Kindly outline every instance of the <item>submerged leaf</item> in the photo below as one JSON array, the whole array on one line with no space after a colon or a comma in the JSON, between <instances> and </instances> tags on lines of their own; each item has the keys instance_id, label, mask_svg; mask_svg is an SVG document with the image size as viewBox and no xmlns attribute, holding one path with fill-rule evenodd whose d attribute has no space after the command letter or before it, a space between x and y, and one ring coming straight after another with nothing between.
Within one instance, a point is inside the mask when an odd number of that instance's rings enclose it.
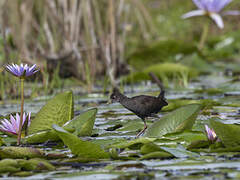
<instances>
[{"instance_id":1,"label":"submerged leaf","mask_svg":"<svg viewBox=\"0 0 240 180\"><path fill-rule=\"evenodd\" d=\"M110 158L109 153L106 152L98 145L88 141L84 141L77 137L76 135L68 133L67 131L60 127L56 125L53 125L53 128L56 132L60 138L61 138L65 145L67 145L74 155L77 155L78 157L87 158L94 158L99 159Z\"/></svg>"},{"instance_id":2,"label":"submerged leaf","mask_svg":"<svg viewBox=\"0 0 240 180\"><path fill-rule=\"evenodd\" d=\"M240 127L239 125L229 124L225 124L220 122L213 119L211 119L210 122L211 127L213 128L219 138L226 147L232 147L239 146L240 144Z\"/></svg>"},{"instance_id":3,"label":"submerged leaf","mask_svg":"<svg viewBox=\"0 0 240 180\"><path fill-rule=\"evenodd\" d=\"M201 108L201 105L199 104L190 104L177 109L178 110L176 110L161 118L157 121L152 124L147 130L144 136L149 137L160 137L168 133L180 132L184 130L191 130L192 127L199 112Z\"/></svg>"},{"instance_id":4,"label":"submerged leaf","mask_svg":"<svg viewBox=\"0 0 240 180\"><path fill-rule=\"evenodd\" d=\"M68 92L61 93L57 95L53 98L48 101L41 109L36 115L34 119L32 121L29 127L28 133L31 134L46 130L51 130L53 124L57 124L57 125L61 126L65 123L73 118L73 95L71 91L66 91Z\"/></svg>"}]
</instances>

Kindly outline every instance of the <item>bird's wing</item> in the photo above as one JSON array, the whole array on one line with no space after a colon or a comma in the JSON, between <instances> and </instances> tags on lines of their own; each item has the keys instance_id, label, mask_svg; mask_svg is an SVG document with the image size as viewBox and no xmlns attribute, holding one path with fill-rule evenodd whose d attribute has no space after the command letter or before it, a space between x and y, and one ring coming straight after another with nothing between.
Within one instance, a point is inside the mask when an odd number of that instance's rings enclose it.
<instances>
[{"instance_id":1,"label":"bird's wing","mask_svg":"<svg viewBox=\"0 0 240 180\"><path fill-rule=\"evenodd\" d=\"M148 96L137 96L132 98L134 100L131 102L137 102L134 104L136 104L134 108L135 112L137 112L143 114L149 114L156 113L157 109L159 109L159 104L156 97Z\"/></svg>"}]
</instances>

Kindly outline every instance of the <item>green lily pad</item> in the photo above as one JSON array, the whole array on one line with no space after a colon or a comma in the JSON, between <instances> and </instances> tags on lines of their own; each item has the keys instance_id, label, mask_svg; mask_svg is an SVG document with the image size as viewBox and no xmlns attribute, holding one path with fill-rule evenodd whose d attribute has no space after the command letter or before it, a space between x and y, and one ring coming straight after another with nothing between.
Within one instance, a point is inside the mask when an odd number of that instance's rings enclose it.
<instances>
[{"instance_id":1,"label":"green lily pad","mask_svg":"<svg viewBox=\"0 0 240 180\"><path fill-rule=\"evenodd\" d=\"M66 91L68 92L61 93L57 95L53 98L48 101L41 109L36 115L34 119L31 122L28 132L29 134L33 134L42 131L47 130L51 130L53 124L56 124L62 127L65 123L73 118L73 95L71 91Z\"/></svg>"},{"instance_id":2,"label":"green lily pad","mask_svg":"<svg viewBox=\"0 0 240 180\"><path fill-rule=\"evenodd\" d=\"M210 122L211 127L213 128L217 135L220 139L224 145L224 146L228 147L232 147L239 146L240 144L240 127L239 125L229 124L225 124L218 121L214 119L211 119Z\"/></svg>"},{"instance_id":3,"label":"green lily pad","mask_svg":"<svg viewBox=\"0 0 240 180\"><path fill-rule=\"evenodd\" d=\"M179 146L175 148L163 147L160 148L167 152L175 156L176 157L180 158L193 157L199 157L199 154L186 150L183 146Z\"/></svg>"},{"instance_id":4,"label":"green lily pad","mask_svg":"<svg viewBox=\"0 0 240 180\"><path fill-rule=\"evenodd\" d=\"M161 152L161 151L163 152L172 154L175 157L181 158L190 157L196 157L200 156L196 153L194 153L185 149L183 146L179 146L175 148L166 147L160 146L156 144L152 143L147 143L149 144L144 144L141 148L141 154L147 154L155 152Z\"/></svg>"},{"instance_id":5,"label":"green lily pad","mask_svg":"<svg viewBox=\"0 0 240 180\"><path fill-rule=\"evenodd\" d=\"M0 173L10 173L17 172L21 170L19 166L18 165L17 161L12 159L4 159L0 161Z\"/></svg>"},{"instance_id":6,"label":"green lily pad","mask_svg":"<svg viewBox=\"0 0 240 180\"><path fill-rule=\"evenodd\" d=\"M143 154L148 154L154 152L155 152L159 151L157 152L161 151L165 152L160 146L155 144L151 142L151 143L144 144L141 148L141 150L140 148L141 154L145 155Z\"/></svg>"},{"instance_id":7,"label":"green lily pad","mask_svg":"<svg viewBox=\"0 0 240 180\"><path fill-rule=\"evenodd\" d=\"M155 151L157 152L153 152L146 154L140 158L140 160L153 159L162 159L171 158L175 157L171 154L167 152L159 151Z\"/></svg>"},{"instance_id":8,"label":"green lily pad","mask_svg":"<svg viewBox=\"0 0 240 180\"><path fill-rule=\"evenodd\" d=\"M84 141L76 136L76 135L68 133L67 131L60 127L56 125L53 125L53 129L56 131L57 135L61 138L65 145L67 145L74 155L75 155L79 156L77 157L88 158L104 159L110 157L109 153L106 152L98 145L88 141Z\"/></svg>"},{"instance_id":9,"label":"green lily pad","mask_svg":"<svg viewBox=\"0 0 240 180\"><path fill-rule=\"evenodd\" d=\"M207 137L206 134L201 131L195 131L188 130L181 132L171 133L164 135L164 137L169 138L176 138L181 139L186 142L189 143L196 141L200 141L204 140L207 141Z\"/></svg>"},{"instance_id":10,"label":"green lily pad","mask_svg":"<svg viewBox=\"0 0 240 180\"><path fill-rule=\"evenodd\" d=\"M111 145L113 146L111 147L118 148L127 148L134 149L138 149L143 145L147 143L151 143L150 142L155 140L155 138L146 138L143 137L129 141L121 142L118 144Z\"/></svg>"},{"instance_id":11,"label":"green lily pad","mask_svg":"<svg viewBox=\"0 0 240 180\"><path fill-rule=\"evenodd\" d=\"M199 141L194 141L189 145L188 145L187 149L189 150L194 149L205 148L209 147L210 144L209 141L205 140L197 140Z\"/></svg>"},{"instance_id":12,"label":"green lily pad","mask_svg":"<svg viewBox=\"0 0 240 180\"><path fill-rule=\"evenodd\" d=\"M45 155L45 153L40 149L28 147L16 147L11 146L7 147L4 147L0 149L0 155L1 159L8 158L15 158L13 159L20 158L29 158L44 157Z\"/></svg>"},{"instance_id":13,"label":"green lily pad","mask_svg":"<svg viewBox=\"0 0 240 180\"><path fill-rule=\"evenodd\" d=\"M168 106L164 106L162 110L163 111L171 111L186 105L193 104L200 104L206 109L210 109L214 106L218 106L222 104L218 102L210 99L202 99L198 100L192 99L194 100L190 99L191 100L187 99L172 99L174 100L169 100L168 102Z\"/></svg>"},{"instance_id":14,"label":"green lily pad","mask_svg":"<svg viewBox=\"0 0 240 180\"><path fill-rule=\"evenodd\" d=\"M37 158L34 158L29 160L21 159L17 160L19 165L20 166L22 170L31 171L35 170L36 171L43 170L47 170L51 171L55 170L55 167L46 160Z\"/></svg>"},{"instance_id":15,"label":"green lily pad","mask_svg":"<svg viewBox=\"0 0 240 180\"><path fill-rule=\"evenodd\" d=\"M53 130L46 130L44 131L39 132L26 136L25 138L24 136L24 141L31 144L32 143L42 143L48 141L58 141L59 139L59 138L55 131Z\"/></svg>"},{"instance_id":16,"label":"green lily pad","mask_svg":"<svg viewBox=\"0 0 240 180\"><path fill-rule=\"evenodd\" d=\"M64 124L63 128L69 132L71 132L76 135L79 136L90 136L92 133L93 128L96 116L97 110L98 109L94 108L84 112L77 116L73 119ZM56 133L52 128L51 130L47 130L41 131L27 136L23 139L28 143L42 143L48 141L58 141L59 139L58 135Z\"/></svg>"},{"instance_id":17,"label":"green lily pad","mask_svg":"<svg viewBox=\"0 0 240 180\"><path fill-rule=\"evenodd\" d=\"M92 132L96 117L97 112L97 108L93 108L80 114L70 121L65 124L67 125L64 125L64 129L66 129L66 130L70 128L76 130L72 133L78 136L91 136Z\"/></svg>"},{"instance_id":18,"label":"green lily pad","mask_svg":"<svg viewBox=\"0 0 240 180\"><path fill-rule=\"evenodd\" d=\"M141 123L141 120L136 120L138 121L133 121L132 123L132 121L127 123L123 125L124 126L116 130L119 131L134 131L132 132L143 129L144 125L142 121Z\"/></svg>"},{"instance_id":19,"label":"green lily pad","mask_svg":"<svg viewBox=\"0 0 240 180\"><path fill-rule=\"evenodd\" d=\"M192 127L198 114L201 109L201 105L199 104L190 104L177 109L176 110L161 118L157 121L152 124L147 130L144 136L149 137L160 137L168 133L180 132L186 130L191 130Z\"/></svg>"}]
</instances>

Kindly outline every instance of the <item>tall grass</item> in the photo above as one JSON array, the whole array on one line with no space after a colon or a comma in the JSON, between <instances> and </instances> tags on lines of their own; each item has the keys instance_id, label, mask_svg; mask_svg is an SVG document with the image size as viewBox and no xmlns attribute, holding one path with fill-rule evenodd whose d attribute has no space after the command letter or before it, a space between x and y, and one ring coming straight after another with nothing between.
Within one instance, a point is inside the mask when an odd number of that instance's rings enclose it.
<instances>
[{"instance_id":1,"label":"tall grass","mask_svg":"<svg viewBox=\"0 0 240 180\"><path fill-rule=\"evenodd\" d=\"M0 4L1 14L1 21L4 40L4 51L7 61L10 61L11 52L15 51L19 52L17 58L21 58L26 62L39 64L44 71L45 61L60 64L60 70L60 75L65 73L70 76L72 75L84 81L88 84L88 89L91 90L91 86L99 75L108 75L112 84L114 84L116 75L121 73L126 53L127 44L129 40L135 38L149 40L154 32L154 26L147 10L142 2L138 0L54 0L56 1L48 0L30 0L14 1L2 0ZM70 68L62 70L61 68L66 65Z\"/></svg>"}]
</instances>

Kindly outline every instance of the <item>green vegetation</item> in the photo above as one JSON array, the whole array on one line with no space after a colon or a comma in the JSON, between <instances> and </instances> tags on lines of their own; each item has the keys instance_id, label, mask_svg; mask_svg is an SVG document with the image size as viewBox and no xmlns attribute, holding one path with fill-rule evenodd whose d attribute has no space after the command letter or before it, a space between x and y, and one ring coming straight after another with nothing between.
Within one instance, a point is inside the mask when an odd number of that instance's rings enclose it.
<instances>
[{"instance_id":1,"label":"green vegetation","mask_svg":"<svg viewBox=\"0 0 240 180\"><path fill-rule=\"evenodd\" d=\"M197 47L201 37L203 23L208 19L201 17L183 20L181 15L196 8L191 0L113 0L89 1L85 0L73 1L68 0L42 1L9 1L5 0L0 3L0 17L1 27L0 42L0 125L7 118L15 131L15 125L11 120L11 116L19 112L20 81L5 71L4 66L9 63L18 63L36 64L40 71L26 80L24 109L28 112L32 112L30 125L24 124L24 132L22 146L16 146L16 135L0 130L0 178L12 178L27 177L31 179L83 178L90 179L183 179L187 177L191 179L239 179L240 156L240 128L239 124L240 90L240 25L238 16L223 16L225 26L222 31L210 20L208 36L202 50ZM143 123L141 119L120 105L107 103L113 86L119 87L129 98L140 94L157 96L160 88L154 83L149 83L151 71L163 82L167 104L157 116L145 119L148 127L144 135L135 139L137 133L143 129ZM240 1L234 0L225 8L240 10Z\"/></svg>"}]
</instances>

